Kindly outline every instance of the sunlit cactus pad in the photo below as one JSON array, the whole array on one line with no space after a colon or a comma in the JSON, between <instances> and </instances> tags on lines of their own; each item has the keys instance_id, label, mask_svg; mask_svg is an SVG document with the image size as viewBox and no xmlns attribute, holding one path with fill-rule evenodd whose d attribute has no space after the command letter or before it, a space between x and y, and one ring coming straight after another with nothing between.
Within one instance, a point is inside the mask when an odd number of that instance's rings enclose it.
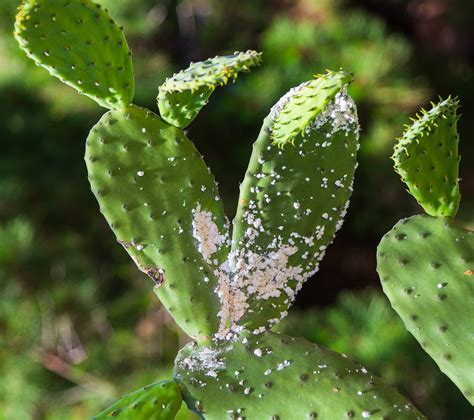
<instances>
[{"instance_id":1,"label":"sunlit cactus pad","mask_svg":"<svg viewBox=\"0 0 474 420\"><path fill-rule=\"evenodd\" d=\"M293 89L276 104L265 121L254 147L247 173L241 186L238 211L234 221L232 251L229 260L229 267L232 273L229 290L234 302L230 307L232 324L242 325L255 332L261 332L277 323L284 316L304 282L316 272L327 247L332 241L337 230L341 227L349 202L357 159L359 129L356 106L342 87L330 95L326 89L313 94L323 96L328 101L325 108L311 119L305 129L305 134L298 136L293 144L289 144L282 149L272 143L272 134L275 123L283 109L291 109L292 98L308 88L305 83Z\"/></svg>"},{"instance_id":2,"label":"sunlit cactus pad","mask_svg":"<svg viewBox=\"0 0 474 420\"><path fill-rule=\"evenodd\" d=\"M128 105L134 97L134 76L130 51L121 29L101 6L89 0L26 0L20 8L15 25L15 35L22 49L38 64L46 68L52 75L97 101L101 106L114 109Z\"/></svg>"},{"instance_id":3,"label":"sunlit cactus pad","mask_svg":"<svg viewBox=\"0 0 474 420\"><path fill-rule=\"evenodd\" d=\"M395 168L408 187L409 191L429 215L436 216L455 217L459 206L460 196L458 178L459 164L457 123L458 119L457 110L459 101L449 98L438 103L429 111L422 111L422 113L406 131L395 147L393 157Z\"/></svg>"},{"instance_id":4,"label":"sunlit cactus pad","mask_svg":"<svg viewBox=\"0 0 474 420\"><path fill-rule=\"evenodd\" d=\"M183 397L189 408L203 415L206 420L229 418L236 419L330 419L363 418L403 420L425 418L395 390L372 375L361 365L347 358L302 339L297 339L274 333L266 333L257 337L242 337L237 341L214 343L208 347L191 343L180 351L176 361L175 378L184 388Z\"/></svg>"},{"instance_id":5,"label":"sunlit cactus pad","mask_svg":"<svg viewBox=\"0 0 474 420\"><path fill-rule=\"evenodd\" d=\"M457 226L454 222L445 219L426 216L415 216L401 221L382 239L378 249L378 269L384 291L389 298L393 307L404 321L406 327L415 337L426 351L436 362L440 368L458 387L474 406L474 233Z\"/></svg>"},{"instance_id":6,"label":"sunlit cactus pad","mask_svg":"<svg viewBox=\"0 0 474 420\"><path fill-rule=\"evenodd\" d=\"M173 381L163 381L145 387L124 396L97 416L92 419L97 420L104 420L112 418L116 418L122 420L143 419L152 420L173 420L181 406L182 402L182 397L178 385Z\"/></svg>"},{"instance_id":7,"label":"sunlit cactus pad","mask_svg":"<svg viewBox=\"0 0 474 420\"><path fill-rule=\"evenodd\" d=\"M338 92L352 80L352 75L343 71L335 72L329 71L325 74L317 75L315 79L304 83L288 93L286 100L281 102L278 111L274 116L274 120L272 127L271 137L274 143L282 147L289 143L294 143L296 138L300 135L304 136L308 125L316 116L322 112Z\"/></svg>"},{"instance_id":8,"label":"sunlit cactus pad","mask_svg":"<svg viewBox=\"0 0 474 420\"><path fill-rule=\"evenodd\" d=\"M217 332L220 321L218 314L220 310L214 271L226 259L230 243L227 238L227 223L214 179L200 155L182 131L165 123L155 113L136 106L131 106L124 109L107 112L91 131L87 140L86 159L91 186L103 213L121 243L132 257L140 269L154 280L159 297L170 312L184 330L193 337L209 336Z\"/></svg>"},{"instance_id":9,"label":"sunlit cactus pad","mask_svg":"<svg viewBox=\"0 0 474 420\"><path fill-rule=\"evenodd\" d=\"M261 64L261 54L251 50L246 52L237 52L232 55L215 57L204 61L191 64L188 68L167 79L159 89L158 102L160 113L163 119L174 126L183 128L191 123L208 100L214 89L236 79L239 72L249 71L250 67Z\"/></svg>"}]
</instances>

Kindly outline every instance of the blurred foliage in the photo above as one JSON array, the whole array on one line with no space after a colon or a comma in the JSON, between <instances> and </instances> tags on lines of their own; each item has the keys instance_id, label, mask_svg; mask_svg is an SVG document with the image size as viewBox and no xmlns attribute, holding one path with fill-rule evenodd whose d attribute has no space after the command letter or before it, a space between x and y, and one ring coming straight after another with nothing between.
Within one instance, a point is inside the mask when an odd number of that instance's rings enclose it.
<instances>
[{"instance_id":1,"label":"blurred foliage","mask_svg":"<svg viewBox=\"0 0 474 420\"><path fill-rule=\"evenodd\" d=\"M77 243L77 238L65 234L56 249L37 236L31 224L22 218L12 220L0 228L0 286L3 294L0 303L0 376L0 419L53 418L86 418L122 393L154 381L171 377L174 356L185 340L165 310L159 306L151 293L145 293L143 287L133 287L109 300L101 289L102 281L110 267L101 267L97 270L90 266ZM114 273L115 280L125 282L135 274L129 272L129 267L117 267L117 271L124 270L125 280L119 272Z\"/></svg>"},{"instance_id":2,"label":"blurred foliage","mask_svg":"<svg viewBox=\"0 0 474 420\"><path fill-rule=\"evenodd\" d=\"M219 54L252 48L264 50L264 65L250 74L242 75L236 84L218 91L188 132L218 177L229 215L233 215L240 181L262 118L287 89L328 68L342 67L356 74L351 92L358 104L361 123L361 160L349 220L315 280L308 283L301 296L308 307L316 301L333 304L326 308L291 313L281 328L355 357L410 396L432 419L462 419L474 416L461 396L410 336L379 294L343 294L336 304L331 299L342 287L364 287L377 279L372 261L377 240L400 217L417 211L391 168L390 149L408 116L436 92L459 94L465 115L474 112L474 83L468 35L472 27L472 1L408 0L100 0L123 25L134 53L138 104L154 109L158 85L169 75L195 61ZM90 193L83 157L85 135L103 112L93 102L55 80L25 58L12 37L12 23L19 0L2 0L0 7L0 128L2 143L0 173L0 419L83 419L97 412L121 394L171 375L173 357L186 340L151 292L147 278L136 269L115 241ZM460 213L467 224L474 225L474 167L467 158L462 167L464 201ZM462 154L469 157L474 148L467 140L474 129L474 119L461 119ZM451 47L440 34L450 29L454 40ZM426 16L439 9L435 26ZM183 410L182 419L191 416Z\"/></svg>"}]
</instances>

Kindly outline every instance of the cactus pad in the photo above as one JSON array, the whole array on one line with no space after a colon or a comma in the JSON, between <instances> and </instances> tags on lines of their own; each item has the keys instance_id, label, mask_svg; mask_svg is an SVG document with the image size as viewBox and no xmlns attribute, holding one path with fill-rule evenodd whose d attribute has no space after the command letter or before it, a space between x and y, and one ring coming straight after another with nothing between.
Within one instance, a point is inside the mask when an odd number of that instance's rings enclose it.
<instances>
[{"instance_id":1,"label":"cactus pad","mask_svg":"<svg viewBox=\"0 0 474 420\"><path fill-rule=\"evenodd\" d=\"M113 418L128 420L132 419L139 420L173 420L182 403L182 397L178 385L173 381L163 381L146 386L143 388L126 395L95 417L94 420L101 420Z\"/></svg>"},{"instance_id":2,"label":"cactus pad","mask_svg":"<svg viewBox=\"0 0 474 420\"><path fill-rule=\"evenodd\" d=\"M208 347L191 343L179 352L175 366L175 379L183 386L183 397L189 408L201 414L208 420L228 418L269 419L334 419L359 418L420 419L425 418L395 390L372 375L361 365L345 357L302 339L297 339L269 332L258 336L244 337L235 342L214 343Z\"/></svg>"},{"instance_id":3,"label":"cactus pad","mask_svg":"<svg viewBox=\"0 0 474 420\"><path fill-rule=\"evenodd\" d=\"M341 89L351 81L352 77L350 74L342 71L337 72L329 71L325 74L316 76L316 78L299 86L294 90L289 92L288 96L280 104L281 108L275 116L272 126L272 132L271 137L274 143L281 147L289 143L293 143L298 136L305 135L306 128L311 121L326 108L328 104Z\"/></svg>"},{"instance_id":4,"label":"cactus pad","mask_svg":"<svg viewBox=\"0 0 474 420\"><path fill-rule=\"evenodd\" d=\"M423 111L421 116L408 128L395 147L393 157L396 170L408 187L409 191L428 214L434 216L455 217L459 206L460 196L458 181L459 164L457 124L458 118L456 113L458 106L458 101L449 98L438 103L429 112Z\"/></svg>"},{"instance_id":5,"label":"cactus pad","mask_svg":"<svg viewBox=\"0 0 474 420\"><path fill-rule=\"evenodd\" d=\"M186 333L194 337L209 336L218 330L219 297L216 291L217 281L213 271L226 259L229 245L227 237L227 223L214 179L199 153L181 130L168 125L152 112L135 106L131 106L121 110L109 111L92 130L87 141L86 160L91 186L103 213L116 235L118 240L126 249L141 270L150 276L156 284L155 290L163 303Z\"/></svg>"},{"instance_id":6,"label":"cactus pad","mask_svg":"<svg viewBox=\"0 0 474 420\"><path fill-rule=\"evenodd\" d=\"M22 49L39 65L47 69L52 75L98 102L101 106L114 109L128 105L134 97L134 77L130 51L121 29L101 6L89 0L26 0L20 8L15 25L15 35Z\"/></svg>"},{"instance_id":7,"label":"cactus pad","mask_svg":"<svg viewBox=\"0 0 474 420\"><path fill-rule=\"evenodd\" d=\"M201 62L191 64L188 68L167 79L159 89L158 104L162 118L169 123L177 127L183 128L189 125L206 104L210 96L216 87L235 80L239 72L249 71L250 67L260 64L261 60L261 54L250 50L246 52L238 52L228 56L220 56Z\"/></svg>"},{"instance_id":8,"label":"cactus pad","mask_svg":"<svg viewBox=\"0 0 474 420\"><path fill-rule=\"evenodd\" d=\"M231 254L229 260L230 279L229 288L234 302L230 308L230 318L233 325L242 325L258 333L270 327L284 317L296 294L304 282L318 270L318 264L342 223L349 202L356 165L359 129L355 104L343 89L328 98L327 89L320 92L328 101L327 105L306 127L304 136L297 137L294 145L289 144L282 150L272 143L272 130L281 110L286 108L289 100L308 85L304 84L291 91L278 102L264 122L263 127L255 144L247 173L241 187L239 205L234 223Z\"/></svg>"},{"instance_id":9,"label":"cactus pad","mask_svg":"<svg viewBox=\"0 0 474 420\"><path fill-rule=\"evenodd\" d=\"M457 226L450 220L426 216L416 216L402 220L383 238L378 248L378 272L382 281L384 291L407 328L415 337L426 351L436 362L440 368L459 388L470 402L474 405L474 243L474 233Z\"/></svg>"}]
</instances>

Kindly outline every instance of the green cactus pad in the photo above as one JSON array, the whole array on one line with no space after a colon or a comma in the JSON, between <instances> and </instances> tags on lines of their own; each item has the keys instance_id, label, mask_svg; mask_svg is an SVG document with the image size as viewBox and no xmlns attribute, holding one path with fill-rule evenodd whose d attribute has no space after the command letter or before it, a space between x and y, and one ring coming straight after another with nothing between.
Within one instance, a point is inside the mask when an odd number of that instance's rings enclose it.
<instances>
[{"instance_id":1,"label":"green cactus pad","mask_svg":"<svg viewBox=\"0 0 474 420\"><path fill-rule=\"evenodd\" d=\"M315 79L298 86L294 92L290 91L289 95L286 100L282 103L281 108L275 117L272 127L271 137L275 145L282 147L289 143L293 143L298 136L305 135L305 129L312 120L325 109L327 105L341 89L351 81L352 77L350 74L342 71L337 72L329 71L323 75L317 75Z\"/></svg>"},{"instance_id":2,"label":"green cactus pad","mask_svg":"<svg viewBox=\"0 0 474 420\"><path fill-rule=\"evenodd\" d=\"M384 291L407 328L420 343L425 350L436 362L440 368L458 387L474 406L474 233L457 226L451 220L431 217L424 215L401 220L382 240L378 248L378 270Z\"/></svg>"},{"instance_id":3,"label":"green cactus pad","mask_svg":"<svg viewBox=\"0 0 474 420\"><path fill-rule=\"evenodd\" d=\"M228 56L220 56L201 62L191 64L188 68L167 79L165 83L159 88L158 105L162 118L169 123L177 127L183 128L189 125L206 104L215 87L224 85L235 80L239 72L249 71L250 67L260 64L261 60L261 54L250 50L246 52L238 52Z\"/></svg>"},{"instance_id":4,"label":"green cactus pad","mask_svg":"<svg viewBox=\"0 0 474 420\"><path fill-rule=\"evenodd\" d=\"M182 403L182 397L177 383L173 381L162 381L147 386L124 396L93 419L98 420L110 419L111 417L121 419L128 420L132 419L137 420L173 420Z\"/></svg>"},{"instance_id":5,"label":"green cactus pad","mask_svg":"<svg viewBox=\"0 0 474 420\"><path fill-rule=\"evenodd\" d=\"M458 118L456 113L459 101L449 98L438 103L429 112L423 111L421 116L407 129L402 137L395 146L393 158L396 170L408 187L409 191L428 214L434 216L455 217L460 201L460 195L458 179L459 166L457 122Z\"/></svg>"},{"instance_id":6,"label":"green cactus pad","mask_svg":"<svg viewBox=\"0 0 474 420\"><path fill-rule=\"evenodd\" d=\"M239 204L235 220L232 241L232 250L229 260L230 281L229 286L233 301L229 316L233 325L245 326L257 333L269 328L284 317L296 294L304 282L318 270L318 264L342 223L349 202L356 165L359 129L355 104L343 90L336 92L329 99L326 89L320 93L328 100L328 105L308 124L304 136L299 136L293 145L289 144L282 150L272 143L272 128L280 113L300 90L307 88L305 83L291 91L278 102L264 122L263 127L253 149L249 167L241 188Z\"/></svg>"},{"instance_id":7,"label":"green cactus pad","mask_svg":"<svg viewBox=\"0 0 474 420\"><path fill-rule=\"evenodd\" d=\"M214 272L226 258L230 244L227 238L227 221L214 179L201 156L182 131L165 123L155 113L132 105L124 109L107 112L92 130L88 138L85 157L92 189L99 203L102 212L115 233L118 240L126 249L141 270L150 276L156 284L155 290L163 303L184 331L193 337L208 336L218 331L220 304L216 290L217 282Z\"/></svg>"},{"instance_id":8,"label":"green cactus pad","mask_svg":"<svg viewBox=\"0 0 474 420\"><path fill-rule=\"evenodd\" d=\"M55 77L95 100L103 107L114 109L128 105L134 97L134 76L130 51L121 29L101 6L88 0L26 0L19 9L15 27L15 36L23 50L39 65L45 68Z\"/></svg>"},{"instance_id":9,"label":"green cactus pad","mask_svg":"<svg viewBox=\"0 0 474 420\"><path fill-rule=\"evenodd\" d=\"M373 376L360 364L301 338L297 339L269 332L259 335L222 343L214 343L208 347L191 343L181 350L175 362L175 378L182 386L184 399L189 408L201 414L208 420L230 418L291 420L296 419L332 419L361 418L403 420L425 418L416 409L394 389Z\"/></svg>"}]
</instances>

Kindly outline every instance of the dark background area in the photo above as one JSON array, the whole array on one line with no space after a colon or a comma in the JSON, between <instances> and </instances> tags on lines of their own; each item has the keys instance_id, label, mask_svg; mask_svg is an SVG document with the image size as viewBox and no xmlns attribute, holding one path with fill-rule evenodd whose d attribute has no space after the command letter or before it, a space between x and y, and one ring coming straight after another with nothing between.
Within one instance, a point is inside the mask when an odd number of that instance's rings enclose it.
<instances>
[{"instance_id":1,"label":"dark background area","mask_svg":"<svg viewBox=\"0 0 474 420\"><path fill-rule=\"evenodd\" d=\"M401 389L432 419L472 419L474 410L407 332L383 295L375 268L375 249L382 235L400 219L420 211L392 169L390 157L393 144L417 109L440 96L458 96L461 103L461 190L463 197L458 220L467 227L474 227L474 146L471 139L474 128L474 2L467 0L101 0L115 18L123 25L134 54L137 83L136 103L156 110L155 95L164 79L194 61L249 48L263 51L264 65L215 93L188 131L216 176L229 218L234 215L238 191L259 126L273 104L293 86L326 69L345 68L356 76L350 92L357 102L362 129L359 167L347 221L322 262L320 272L304 286L288 319L278 329L305 337L357 358L377 374ZM2 144L0 169L0 419L42 419L87 418L122 393L170 375L176 350L187 341L150 291L149 280L136 269L110 231L89 188L83 157L85 137L104 111L26 60L11 35L18 0L2 0L0 7L0 133Z\"/></svg>"}]
</instances>

